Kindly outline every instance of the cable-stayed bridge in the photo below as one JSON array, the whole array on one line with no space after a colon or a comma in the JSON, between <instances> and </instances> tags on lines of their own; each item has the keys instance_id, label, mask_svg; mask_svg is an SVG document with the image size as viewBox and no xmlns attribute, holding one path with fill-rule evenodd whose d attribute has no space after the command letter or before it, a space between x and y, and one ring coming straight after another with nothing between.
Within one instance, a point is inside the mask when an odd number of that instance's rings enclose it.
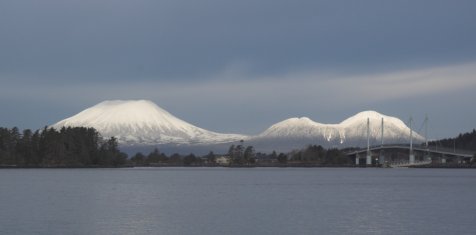
<instances>
[{"instance_id":1,"label":"cable-stayed bridge","mask_svg":"<svg viewBox=\"0 0 476 235\"><path fill-rule=\"evenodd\" d=\"M429 164L433 162L446 163L447 160L451 159L452 161L463 162L469 162L474 156L474 152L465 150L445 148L437 147L433 146L429 147L423 146L411 146L408 144L385 144L387 145L372 146L368 149L363 149L347 152L347 156L356 158L355 162L358 166L360 163L360 159L365 157L367 166L374 163L391 166L399 167L417 165ZM391 160L390 157L384 154L391 151L398 151L402 152L406 151L408 154L408 160ZM413 160L411 157L410 152L413 152ZM369 150L371 154L367 154Z\"/></svg>"},{"instance_id":2,"label":"cable-stayed bridge","mask_svg":"<svg viewBox=\"0 0 476 235\"><path fill-rule=\"evenodd\" d=\"M426 117L423 124L425 128L425 141L423 144L414 146L413 142L412 117L409 121L410 133L410 140L408 144L384 144L384 117L381 121L381 144L376 146L370 146L370 122L367 118L367 148L365 149L351 150L346 153L347 156L355 158L355 165L361 165L361 160L365 159L365 165L379 165L391 167L404 167L429 164L436 162L445 164L447 160L454 161L459 163L471 161L474 157L476 152L474 151L463 150L454 148L445 148L436 146L429 146L427 141L428 129L428 117ZM389 156L385 156L390 152L407 152L407 159L393 159Z\"/></svg>"}]
</instances>

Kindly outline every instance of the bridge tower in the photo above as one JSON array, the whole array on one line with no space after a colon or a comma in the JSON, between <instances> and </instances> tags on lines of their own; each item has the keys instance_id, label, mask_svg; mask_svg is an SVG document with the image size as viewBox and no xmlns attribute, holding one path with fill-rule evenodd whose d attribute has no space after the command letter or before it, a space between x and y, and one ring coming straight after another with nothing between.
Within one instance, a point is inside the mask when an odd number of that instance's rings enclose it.
<instances>
[{"instance_id":1,"label":"bridge tower","mask_svg":"<svg viewBox=\"0 0 476 235\"><path fill-rule=\"evenodd\" d=\"M410 145L409 160L409 164L414 164L415 162L415 157L413 153L413 136L412 123L413 119L414 118L410 117L409 125L410 129Z\"/></svg>"},{"instance_id":2,"label":"bridge tower","mask_svg":"<svg viewBox=\"0 0 476 235\"><path fill-rule=\"evenodd\" d=\"M370 121L368 117L367 119L367 152L366 161L366 165L371 165L372 163L372 161L370 149Z\"/></svg>"},{"instance_id":3,"label":"bridge tower","mask_svg":"<svg viewBox=\"0 0 476 235\"><path fill-rule=\"evenodd\" d=\"M385 164L385 159L383 147L384 141L384 119L382 116L381 121L381 146L379 159L379 163L381 164Z\"/></svg>"},{"instance_id":4,"label":"bridge tower","mask_svg":"<svg viewBox=\"0 0 476 235\"><path fill-rule=\"evenodd\" d=\"M426 113L424 122L425 128L425 140L426 156L426 160L430 160L431 162L430 151L429 153L428 137L428 125L429 119L427 114Z\"/></svg>"},{"instance_id":5,"label":"bridge tower","mask_svg":"<svg viewBox=\"0 0 476 235\"><path fill-rule=\"evenodd\" d=\"M427 114L426 113L424 122L425 128L425 146L428 150L428 123L429 119Z\"/></svg>"}]
</instances>

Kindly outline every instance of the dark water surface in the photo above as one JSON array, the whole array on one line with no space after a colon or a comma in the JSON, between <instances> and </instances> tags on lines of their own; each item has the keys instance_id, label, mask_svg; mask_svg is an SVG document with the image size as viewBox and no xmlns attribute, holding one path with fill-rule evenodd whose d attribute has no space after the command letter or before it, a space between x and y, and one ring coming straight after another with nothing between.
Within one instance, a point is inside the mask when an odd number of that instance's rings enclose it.
<instances>
[{"instance_id":1,"label":"dark water surface","mask_svg":"<svg viewBox=\"0 0 476 235\"><path fill-rule=\"evenodd\" d=\"M249 168L245 169L213 168L133 168L125 169L0 169L0 234L476 234L476 170L450 169L345 169L323 168Z\"/></svg>"}]
</instances>

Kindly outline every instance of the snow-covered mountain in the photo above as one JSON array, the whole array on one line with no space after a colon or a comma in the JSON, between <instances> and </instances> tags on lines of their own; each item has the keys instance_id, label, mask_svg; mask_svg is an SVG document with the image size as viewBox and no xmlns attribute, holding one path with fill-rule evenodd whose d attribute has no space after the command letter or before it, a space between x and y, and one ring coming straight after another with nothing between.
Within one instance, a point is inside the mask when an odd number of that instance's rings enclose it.
<instances>
[{"instance_id":1,"label":"snow-covered mountain","mask_svg":"<svg viewBox=\"0 0 476 235\"><path fill-rule=\"evenodd\" d=\"M129 100L127 101L117 100L111 101L104 101L77 114L69 118L63 120L51 126L56 129L64 127L94 127L104 137L116 137L121 145L146 145L169 144L214 144L232 142L247 138L246 136L233 134L223 134L210 131L200 128L179 119L150 101L144 100Z\"/></svg>"},{"instance_id":2,"label":"snow-covered mountain","mask_svg":"<svg viewBox=\"0 0 476 235\"><path fill-rule=\"evenodd\" d=\"M291 118L273 125L262 133L250 139L249 141L263 149L275 148L276 150L281 149L286 149L299 148L309 144L319 144L325 147L339 147L366 146L367 142L367 119L369 120L370 132L370 140L372 145L379 144L381 140L381 123L383 117L384 123L384 143L409 143L410 139L410 128L405 125L400 119L384 115L374 111L363 111L345 120L338 124L324 124L313 121L307 117L297 118ZM413 142L421 142L425 139L414 131L413 136Z\"/></svg>"},{"instance_id":3,"label":"snow-covered mountain","mask_svg":"<svg viewBox=\"0 0 476 235\"><path fill-rule=\"evenodd\" d=\"M179 119L150 101L144 100L132 100L126 101L115 100L102 102L71 117L63 120L51 126L56 129L64 127L94 127L104 138L115 136L123 147L142 146L160 146L161 149L172 148L176 151L184 150L193 152L200 146L201 152L211 150L224 153L231 143L236 143L241 140L245 140L245 145L253 145L257 151L288 151L311 144L321 145L325 147L365 147L367 142L367 118L370 123L370 137L372 145L380 143L381 129L381 121L384 120L384 143L409 143L410 129L398 118L387 116L374 111L367 111L359 113L337 124L322 124L305 117L288 119L273 125L262 133L255 136L217 133L200 128ZM414 132L414 142L420 142L425 139Z\"/></svg>"}]
</instances>

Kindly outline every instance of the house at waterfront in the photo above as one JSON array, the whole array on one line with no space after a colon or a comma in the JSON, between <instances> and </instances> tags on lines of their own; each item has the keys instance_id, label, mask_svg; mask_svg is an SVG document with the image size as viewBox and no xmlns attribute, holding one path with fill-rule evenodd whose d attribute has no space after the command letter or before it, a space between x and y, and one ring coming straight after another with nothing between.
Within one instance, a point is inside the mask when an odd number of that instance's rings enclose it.
<instances>
[{"instance_id":1,"label":"house at waterfront","mask_svg":"<svg viewBox=\"0 0 476 235\"><path fill-rule=\"evenodd\" d=\"M229 165L230 163L230 157L228 156L217 156L215 160L216 164L221 165Z\"/></svg>"}]
</instances>

